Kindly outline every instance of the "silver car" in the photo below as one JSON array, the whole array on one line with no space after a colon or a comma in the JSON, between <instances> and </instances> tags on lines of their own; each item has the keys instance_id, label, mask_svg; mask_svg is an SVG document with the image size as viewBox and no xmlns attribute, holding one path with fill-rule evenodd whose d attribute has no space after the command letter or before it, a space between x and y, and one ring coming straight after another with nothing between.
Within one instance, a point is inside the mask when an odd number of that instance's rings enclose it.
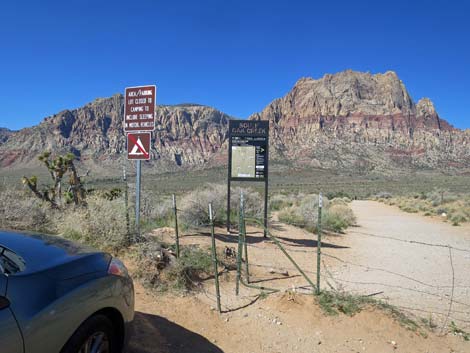
<instances>
[{"instance_id":1,"label":"silver car","mask_svg":"<svg viewBox=\"0 0 470 353\"><path fill-rule=\"evenodd\" d=\"M106 253L87 248L59 237L33 234L0 231L0 353L121 353L125 348L129 337L134 316L134 294L133 283L121 261Z\"/></svg>"}]
</instances>

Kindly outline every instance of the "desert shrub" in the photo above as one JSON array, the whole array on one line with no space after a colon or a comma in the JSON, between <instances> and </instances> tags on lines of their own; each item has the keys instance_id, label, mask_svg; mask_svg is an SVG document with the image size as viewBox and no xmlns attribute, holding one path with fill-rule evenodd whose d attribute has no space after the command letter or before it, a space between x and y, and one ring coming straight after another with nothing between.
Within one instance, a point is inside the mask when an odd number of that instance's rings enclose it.
<instances>
[{"instance_id":1,"label":"desert shrub","mask_svg":"<svg viewBox=\"0 0 470 353\"><path fill-rule=\"evenodd\" d=\"M340 312L345 314L349 316L353 316L362 310L364 306L373 302L373 300L363 297L342 292L335 292L323 291L316 299L319 305L324 312L329 315L336 315Z\"/></svg>"},{"instance_id":2,"label":"desert shrub","mask_svg":"<svg viewBox=\"0 0 470 353\"><path fill-rule=\"evenodd\" d=\"M289 224L297 226L304 227L306 226L306 223L300 212L299 208L296 206L292 206L284 209L279 212L278 217L279 221Z\"/></svg>"},{"instance_id":3,"label":"desert shrub","mask_svg":"<svg viewBox=\"0 0 470 353\"><path fill-rule=\"evenodd\" d=\"M173 287L181 290L194 288L195 284L211 274L213 267L212 258L208 250L204 250L196 246L183 248L180 258L177 259L174 266L170 267L166 276L169 281L171 282Z\"/></svg>"},{"instance_id":4,"label":"desert shrub","mask_svg":"<svg viewBox=\"0 0 470 353\"><path fill-rule=\"evenodd\" d=\"M189 226L196 226L207 225L209 222L208 206L210 202L212 205L215 225L223 225L226 221L227 188L223 185L209 185L204 188L195 190L187 194L181 199L179 208L181 211L179 215L181 222ZM263 205L263 201L260 194L250 189L233 188L232 193L232 213L231 217L232 221L236 222L238 212L237 208L240 201L240 191L243 190L246 217L258 218L262 217Z\"/></svg>"},{"instance_id":5,"label":"desert shrub","mask_svg":"<svg viewBox=\"0 0 470 353\"><path fill-rule=\"evenodd\" d=\"M136 268L133 274L134 277L140 279L145 287L159 290L166 289L160 277L161 275L161 271L166 267L169 260L164 258L163 248L161 244L157 242L148 242L137 243L135 252Z\"/></svg>"},{"instance_id":6,"label":"desert shrub","mask_svg":"<svg viewBox=\"0 0 470 353\"><path fill-rule=\"evenodd\" d=\"M452 223L452 224L456 226L460 224L461 223L467 222L469 221L469 217L462 211L456 211L458 212L454 213L450 216L450 220Z\"/></svg>"},{"instance_id":7,"label":"desert shrub","mask_svg":"<svg viewBox=\"0 0 470 353\"><path fill-rule=\"evenodd\" d=\"M4 189L0 194L0 228L4 228L28 230L46 232L50 232L51 222L50 220L51 216L54 212L47 204L36 198L21 191Z\"/></svg>"},{"instance_id":8,"label":"desert shrub","mask_svg":"<svg viewBox=\"0 0 470 353\"><path fill-rule=\"evenodd\" d=\"M459 198L458 195L452 193L446 190L440 189L436 189L431 192L427 194L426 195L426 199L430 201L431 202L433 206L439 206L449 202L455 201Z\"/></svg>"},{"instance_id":9,"label":"desert shrub","mask_svg":"<svg viewBox=\"0 0 470 353\"><path fill-rule=\"evenodd\" d=\"M294 204L295 200L294 196L289 196L281 194L274 194L276 195L272 195L269 199L269 206L268 206L271 211L277 211L290 207Z\"/></svg>"},{"instance_id":10,"label":"desert shrub","mask_svg":"<svg viewBox=\"0 0 470 353\"><path fill-rule=\"evenodd\" d=\"M149 192L146 192L141 198L141 229L144 231L164 227L174 227L174 214L172 198L159 196Z\"/></svg>"},{"instance_id":11,"label":"desert shrub","mask_svg":"<svg viewBox=\"0 0 470 353\"><path fill-rule=\"evenodd\" d=\"M301 200L298 206L294 205L280 211L278 215L279 221L289 224L305 228L310 231L315 231L318 223L318 203L319 199L318 195L306 195ZM336 232L341 232L349 226L355 224L356 220L352 210L348 207L349 199L345 198L336 198L330 201L325 196L323 198L322 228Z\"/></svg>"},{"instance_id":12,"label":"desert shrub","mask_svg":"<svg viewBox=\"0 0 470 353\"><path fill-rule=\"evenodd\" d=\"M399 208L405 212L410 213L417 213L418 211L418 210L415 206L411 205L408 203L403 203L399 205Z\"/></svg>"},{"instance_id":13,"label":"desert shrub","mask_svg":"<svg viewBox=\"0 0 470 353\"><path fill-rule=\"evenodd\" d=\"M300 203L299 209L301 217L302 217L307 228L311 229L315 228L318 221L318 216L319 196L315 194L311 195L308 195L303 198ZM329 206L329 201L327 197L323 197L323 209L327 209Z\"/></svg>"},{"instance_id":14,"label":"desert shrub","mask_svg":"<svg viewBox=\"0 0 470 353\"><path fill-rule=\"evenodd\" d=\"M391 193L382 191L382 192L377 193L375 196L376 199L390 199L392 198L392 194Z\"/></svg>"},{"instance_id":15,"label":"desert shrub","mask_svg":"<svg viewBox=\"0 0 470 353\"><path fill-rule=\"evenodd\" d=\"M334 204L326 210L324 219L322 220L324 228L337 232L341 232L348 227L356 223L356 218L352 210L346 205L338 204Z\"/></svg>"},{"instance_id":16,"label":"desert shrub","mask_svg":"<svg viewBox=\"0 0 470 353\"><path fill-rule=\"evenodd\" d=\"M350 194L343 191L335 191L333 192L329 192L325 194L326 198L331 199L337 198L341 198L345 197L349 199L353 199L353 198Z\"/></svg>"},{"instance_id":17,"label":"desert shrub","mask_svg":"<svg viewBox=\"0 0 470 353\"><path fill-rule=\"evenodd\" d=\"M122 199L109 200L96 196L88 198L88 204L87 208L81 207L72 207L64 211L61 217L56 220L57 231L65 237L84 242L94 246L112 251L118 251L127 244L128 239L126 222L125 217L125 205Z\"/></svg>"},{"instance_id":18,"label":"desert shrub","mask_svg":"<svg viewBox=\"0 0 470 353\"><path fill-rule=\"evenodd\" d=\"M182 247L180 257L176 258L168 252L168 245L148 241L137 245L135 258L137 263L137 268L134 275L137 278L141 279L144 286L161 291L165 291L169 289L182 290L186 290L193 289L202 280L212 274L212 259L209 250L202 249L197 246L188 246Z\"/></svg>"},{"instance_id":19,"label":"desert shrub","mask_svg":"<svg viewBox=\"0 0 470 353\"><path fill-rule=\"evenodd\" d=\"M452 193L448 191L440 189L436 189L431 192L412 193L407 196L403 196L389 199L378 199L388 205L396 205L403 211L411 213L417 213L419 212L426 216L439 215L445 221L449 220L454 225L470 221L470 195L466 194L460 194Z\"/></svg>"},{"instance_id":20,"label":"desert shrub","mask_svg":"<svg viewBox=\"0 0 470 353\"><path fill-rule=\"evenodd\" d=\"M330 204L333 205L343 205L347 206L351 201L349 198L345 197L343 198L335 198L330 201Z\"/></svg>"}]
</instances>

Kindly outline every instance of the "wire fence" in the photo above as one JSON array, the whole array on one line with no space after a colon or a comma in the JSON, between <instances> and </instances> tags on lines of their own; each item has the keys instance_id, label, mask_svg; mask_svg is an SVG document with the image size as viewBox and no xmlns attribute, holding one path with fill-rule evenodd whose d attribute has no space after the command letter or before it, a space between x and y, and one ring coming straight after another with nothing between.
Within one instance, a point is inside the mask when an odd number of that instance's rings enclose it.
<instances>
[{"instance_id":1,"label":"wire fence","mask_svg":"<svg viewBox=\"0 0 470 353\"><path fill-rule=\"evenodd\" d=\"M445 332L450 322L458 323L464 330L470 327L470 281L457 281L454 259L456 253L463 254L470 254L470 250L460 246L409 239L405 239L390 235L375 234L354 229L347 231L349 235L382 239L399 243L405 246L416 246L446 250L446 256L449 264L448 283L436 283L409 273L397 271L392 268L372 265L359 261L354 261L339 254L331 247L323 247L317 255L317 245L323 243L311 232L303 230L305 239L311 242L304 245L295 244L288 236L275 236L278 232L289 233L289 225L273 222L267 230L270 235L268 241L251 242L246 240L246 229L245 222L257 223L261 235L263 228L262 221L245 217L232 227L233 231L239 234L217 234L217 241L236 248L237 242L244 241L250 251L265 251L267 246L282 254L283 258L290 257L289 253L311 260L307 267L304 260L300 266L294 258L288 265L279 266L279 262L265 256L262 260L250 260L249 267L258 270L249 275L247 265L246 270L240 265L236 266L240 276L241 284L248 284L251 289L258 288L262 292L269 292L269 288L253 284L265 281L270 285L289 282L280 282L275 278L257 278L262 273L266 273L266 269L278 271L301 272L305 275L307 285L298 284L298 278L294 284L283 285L276 290L289 290L293 288L306 293L313 293L320 288L309 279L320 274L322 286L326 286L331 290L366 296L376 296L402 310L430 321L432 317L440 323L441 331ZM174 198L173 208L175 223L175 233L169 236L176 242L191 235L208 236L214 224L213 220L190 225L184 232L179 231L177 220L187 211L178 207ZM382 273L383 280L369 280L367 275L361 281L337 271L338 268L356 269L367 273L374 272ZM234 311L232 300L234 294L231 288L222 285L219 289L219 299L222 298L221 311ZM252 291L245 291L237 298L248 305L258 299L260 294ZM216 303L218 295L208 287L200 286L202 293L212 302ZM235 250L237 261L247 261L248 249L242 258L243 246ZM321 265L315 267L316 258L322 256ZM197 202L194 207L202 207ZM410 297L410 301L403 299ZM305 227L300 224L296 226Z\"/></svg>"}]
</instances>

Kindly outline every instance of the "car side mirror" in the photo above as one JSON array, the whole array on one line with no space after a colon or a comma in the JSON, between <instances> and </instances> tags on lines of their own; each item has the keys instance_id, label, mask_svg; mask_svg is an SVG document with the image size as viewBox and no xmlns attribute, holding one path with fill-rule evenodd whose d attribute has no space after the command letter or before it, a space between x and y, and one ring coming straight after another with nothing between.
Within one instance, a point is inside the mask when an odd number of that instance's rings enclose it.
<instances>
[{"instance_id":1,"label":"car side mirror","mask_svg":"<svg viewBox=\"0 0 470 353\"><path fill-rule=\"evenodd\" d=\"M6 297L2 296L0 296L0 310L2 310L9 307L10 306L10 302Z\"/></svg>"}]
</instances>

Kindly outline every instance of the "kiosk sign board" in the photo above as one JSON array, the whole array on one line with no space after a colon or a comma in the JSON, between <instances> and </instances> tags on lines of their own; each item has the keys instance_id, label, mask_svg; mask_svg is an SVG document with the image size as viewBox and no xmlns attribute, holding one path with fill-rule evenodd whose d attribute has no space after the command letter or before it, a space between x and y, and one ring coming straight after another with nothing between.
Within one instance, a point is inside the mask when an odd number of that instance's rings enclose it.
<instances>
[{"instance_id":1,"label":"kiosk sign board","mask_svg":"<svg viewBox=\"0 0 470 353\"><path fill-rule=\"evenodd\" d=\"M231 181L247 181L264 182L265 186L264 201L264 225L265 227L264 234L266 238L267 226L268 181L269 121L243 120L229 120L229 130L228 134L229 142L228 160L227 215L227 231L230 232L230 225Z\"/></svg>"},{"instance_id":2,"label":"kiosk sign board","mask_svg":"<svg viewBox=\"0 0 470 353\"><path fill-rule=\"evenodd\" d=\"M268 157L269 121L229 120L229 179L236 181L266 181L268 174Z\"/></svg>"}]
</instances>

